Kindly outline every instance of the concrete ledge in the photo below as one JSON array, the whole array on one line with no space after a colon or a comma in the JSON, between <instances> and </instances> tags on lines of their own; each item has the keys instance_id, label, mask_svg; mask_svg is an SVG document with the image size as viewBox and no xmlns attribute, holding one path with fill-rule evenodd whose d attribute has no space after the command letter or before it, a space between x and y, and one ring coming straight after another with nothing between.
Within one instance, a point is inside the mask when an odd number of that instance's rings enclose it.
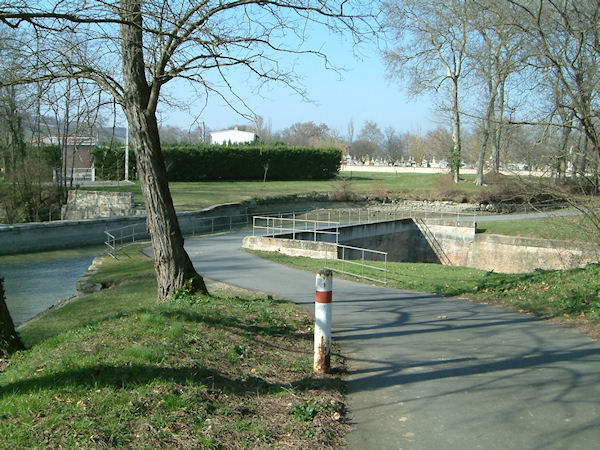
<instances>
[{"instance_id":1,"label":"concrete ledge","mask_svg":"<svg viewBox=\"0 0 600 450\"><path fill-rule=\"evenodd\" d=\"M25 253L103 244L106 238L104 231L130 226L139 226L142 230L146 222L146 215L140 215L104 218L74 220L6 225L0 225L0 255ZM191 211L177 213L179 224L183 234L189 234L195 232L211 231L211 222L198 223L203 219L209 219L222 216L242 216L247 214L252 202L230 203L212 206L203 210ZM143 232L139 234L140 238L144 238Z\"/></svg>"},{"instance_id":2,"label":"concrete ledge","mask_svg":"<svg viewBox=\"0 0 600 450\"><path fill-rule=\"evenodd\" d=\"M276 252L291 256L301 256L319 259L337 259L337 246L333 243L308 241L294 240L284 238L280 238L260 236L246 236L243 241L242 248L261 251Z\"/></svg>"}]
</instances>

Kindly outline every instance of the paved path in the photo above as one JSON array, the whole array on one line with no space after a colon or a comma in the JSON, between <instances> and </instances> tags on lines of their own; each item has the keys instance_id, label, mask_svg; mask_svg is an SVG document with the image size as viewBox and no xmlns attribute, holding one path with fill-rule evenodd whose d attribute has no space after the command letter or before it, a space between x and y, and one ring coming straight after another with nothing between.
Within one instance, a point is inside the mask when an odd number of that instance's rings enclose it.
<instances>
[{"instance_id":1,"label":"paved path","mask_svg":"<svg viewBox=\"0 0 600 450\"><path fill-rule=\"evenodd\" d=\"M433 295L364 285L334 278L333 339L342 345L350 364L349 387L350 415L356 426L347 439L349 448L458 449L515 449L552 448L589 449L600 448L600 344L571 329L561 327L501 308L455 299L446 299ZM242 235L237 233L187 240L186 247L198 271L210 278L288 298L313 310L315 274L276 265L240 250Z\"/></svg>"}]
</instances>

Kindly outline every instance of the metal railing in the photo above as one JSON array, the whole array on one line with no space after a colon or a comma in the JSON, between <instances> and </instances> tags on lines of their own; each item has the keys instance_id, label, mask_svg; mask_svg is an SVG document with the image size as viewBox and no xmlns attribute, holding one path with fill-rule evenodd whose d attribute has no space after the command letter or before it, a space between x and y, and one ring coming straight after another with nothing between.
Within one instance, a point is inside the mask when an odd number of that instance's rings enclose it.
<instances>
[{"instance_id":1,"label":"metal railing","mask_svg":"<svg viewBox=\"0 0 600 450\"><path fill-rule=\"evenodd\" d=\"M388 274L387 261L388 253L380 251L344 245L336 243L338 251L338 259L332 260L327 258L327 253L325 253L325 268L329 269L333 271L384 284L387 284L387 272ZM376 274L382 272L382 278L376 278L377 275L365 274L365 269L369 269ZM368 261L379 261L384 263L383 267L373 265L368 263ZM353 268L360 268L360 273L354 272L346 269L346 264ZM350 255L348 260L345 254L354 255L360 253L360 259L354 259ZM339 255L340 249L342 254L340 260ZM333 264L332 261L337 261L337 264Z\"/></svg>"},{"instance_id":2,"label":"metal railing","mask_svg":"<svg viewBox=\"0 0 600 450\"><path fill-rule=\"evenodd\" d=\"M266 216L253 216L253 236L255 236L256 230L266 230L267 235L281 234L288 233L292 235L292 240L296 240L296 234L307 233L313 234L313 241L316 242L318 235L330 235L335 236L335 243L338 243L339 233L339 228L340 224L338 222L311 220L298 218L294 212L293 218ZM335 227L335 231L331 230Z\"/></svg>"},{"instance_id":3,"label":"metal railing","mask_svg":"<svg viewBox=\"0 0 600 450\"><path fill-rule=\"evenodd\" d=\"M222 216L188 218L187 223L183 223L185 219L179 218L180 224L183 232L185 236L194 236L226 231L243 228L250 224L250 219L254 214L246 212L247 213ZM149 235L145 221L104 231L106 251L110 256L115 257L119 249L124 246L142 240L147 240ZM295 216L305 214L306 210L301 211L283 212L276 212L281 217L291 215ZM273 212L264 212L260 214L268 214Z\"/></svg>"},{"instance_id":4,"label":"metal railing","mask_svg":"<svg viewBox=\"0 0 600 450\"><path fill-rule=\"evenodd\" d=\"M325 268L341 273L376 282L387 284L387 252L380 251L340 244L339 239L339 233L340 223L327 220L320 220L302 219L293 213L293 217L253 216L253 236L257 235L257 230L266 231L266 236L284 235L279 237L284 238L288 235L291 240L298 240L300 236L312 235L312 242L326 242L336 246L337 259L328 259L325 251ZM377 260L384 262L384 266L380 267L368 263ZM327 240L327 236L335 236L335 243ZM373 270L376 275L379 271L383 273L382 278L372 274ZM357 271L350 271L351 267L361 268ZM339 262L334 264L333 260Z\"/></svg>"},{"instance_id":5,"label":"metal railing","mask_svg":"<svg viewBox=\"0 0 600 450\"><path fill-rule=\"evenodd\" d=\"M426 222L422 219L418 218L413 218L415 223L438 258L443 265L452 265L451 261L441 245L429 228Z\"/></svg>"},{"instance_id":6,"label":"metal railing","mask_svg":"<svg viewBox=\"0 0 600 450\"><path fill-rule=\"evenodd\" d=\"M483 214L473 211L466 211L462 210L452 211L446 211L408 208L404 209L395 209L386 211L374 206L373 208L353 208L321 209L313 210L305 214L303 218L321 221L337 222L341 224L356 224L376 222L386 220L393 220L413 218L419 218L431 220L437 220L449 222L476 222L478 217Z\"/></svg>"}]
</instances>

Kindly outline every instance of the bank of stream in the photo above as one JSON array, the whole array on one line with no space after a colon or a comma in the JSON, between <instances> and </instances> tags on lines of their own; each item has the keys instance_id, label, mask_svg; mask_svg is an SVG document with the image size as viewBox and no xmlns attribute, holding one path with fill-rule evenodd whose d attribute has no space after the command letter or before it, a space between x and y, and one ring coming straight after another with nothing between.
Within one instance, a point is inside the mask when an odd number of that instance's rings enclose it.
<instances>
[{"instance_id":1,"label":"bank of stream","mask_svg":"<svg viewBox=\"0 0 600 450\"><path fill-rule=\"evenodd\" d=\"M70 250L46 252L0 257L0 277L4 278L4 285L6 293L6 302L16 327L58 303L60 301L76 295L76 283L90 265L95 257L103 251L102 247L96 246Z\"/></svg>"}]
</instances>

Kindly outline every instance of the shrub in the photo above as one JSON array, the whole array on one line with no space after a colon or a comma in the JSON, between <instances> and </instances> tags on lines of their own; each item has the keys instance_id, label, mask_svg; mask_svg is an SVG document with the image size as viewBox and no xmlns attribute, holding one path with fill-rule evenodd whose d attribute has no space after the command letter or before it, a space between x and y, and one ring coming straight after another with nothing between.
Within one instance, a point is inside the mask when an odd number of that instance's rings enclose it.
<instances>
[{"instance_id":1,"label":"shrub","mask_svg":"<svg viewBox=\"0 0 600 450\"><path fill-rule=\"evenodd\" d=\"M561 199L556 193L546 187L543 182L538 180L532 181L525 179L499 174L488 174L485 181L488 185L481 190L474 196L473 200L478 203L484 205L493 205L498 212L514 210L514 205L530 205L535 206L552 205Z\"/></svg>"}]
</instances>

